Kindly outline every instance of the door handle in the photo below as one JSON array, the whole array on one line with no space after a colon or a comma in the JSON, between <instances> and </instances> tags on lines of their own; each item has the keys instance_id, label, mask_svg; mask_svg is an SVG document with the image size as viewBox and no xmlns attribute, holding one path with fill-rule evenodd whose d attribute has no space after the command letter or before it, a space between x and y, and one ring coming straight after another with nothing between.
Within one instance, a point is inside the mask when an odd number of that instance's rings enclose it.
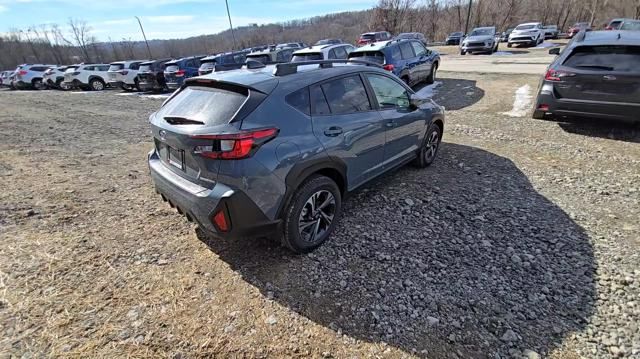
<instances>
[{"instance_id":1,"label":"door handle","mask_svg":"<svg viewBox=\"0 0 640 359\"><path fill-rule=\"evenodd\" d=\"M334 137L339 135L343 133L343 129L340 127L332 126L324 131L324 134L329 137Z\"/></svg>"}]
</instances>

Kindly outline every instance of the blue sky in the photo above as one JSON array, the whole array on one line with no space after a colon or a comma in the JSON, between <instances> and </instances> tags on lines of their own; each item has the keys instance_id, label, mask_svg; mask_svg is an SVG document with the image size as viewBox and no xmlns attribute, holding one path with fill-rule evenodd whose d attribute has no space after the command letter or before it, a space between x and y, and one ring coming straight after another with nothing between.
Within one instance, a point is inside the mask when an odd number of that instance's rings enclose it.
<instances>
[{"instance_id":1,"label":"blue sky","mask_svg":"<svg viewBox=\"0 0 640 359\"><path fill-rule=\"evenodd\" d=\"M100 40L118 40L125 38L135 40L143 40L136 21L133 17L137 15L142 19L148 39L182 38L196 35L217 33L228 28L228 23L224 0L31 0L0 0L0 33L8 31L13 28L24 29L32 25L55 23L63 27L70 17L86 20L92 28L92 34ZM330 13L371 8L378 2L374 0L228 0L234 27L255 23L259 24L305 18Z\"/></svg>"}]
</instances>

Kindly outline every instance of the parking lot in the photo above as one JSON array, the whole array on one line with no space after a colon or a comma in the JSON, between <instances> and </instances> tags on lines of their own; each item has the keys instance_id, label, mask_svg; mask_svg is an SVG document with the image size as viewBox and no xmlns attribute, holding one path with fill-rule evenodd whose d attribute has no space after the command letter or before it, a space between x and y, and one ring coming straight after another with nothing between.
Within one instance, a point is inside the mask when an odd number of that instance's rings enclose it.
<instances>
[{"instance_id":1,"label":"parking lot","mask_svg":"<svg viewBox=\"0 0 640 359\"><path fill-rule=\"evenodd\" d=\"M468 56L446 55L437 84L419 91L434 93L435 101L448 108L442 149L435 164L423 171L407 166L366 186L345 201L343 217L331 240L310 255L294 255L268 240L222 241L206 237L155 194L147 171L145 157L152 145L147 117L161 105L163 96L120 95L115 91L82 93L51 91L0 92L0 186L0 231L2 235L0 270L0 353L41 356L284 357L496 357L571 357L640 356L640 255L640 130L636 127L605 123L562 124L530 120L530 111L541 71L522 71L457 71L483 63L487 69L496 68L493 58L523 70L518 61L534 63L547 55L540 55Z\"/></svg>"}]
</instances>

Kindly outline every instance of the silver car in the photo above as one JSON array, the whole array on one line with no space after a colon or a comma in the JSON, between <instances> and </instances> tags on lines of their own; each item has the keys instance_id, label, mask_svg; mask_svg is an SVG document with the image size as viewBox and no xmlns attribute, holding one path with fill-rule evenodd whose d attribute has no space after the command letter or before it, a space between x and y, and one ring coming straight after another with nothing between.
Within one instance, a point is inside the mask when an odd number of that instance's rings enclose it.
<instances>
[{"instance_id":1,"label":"silver car","mask_svg":"<svg viewBox=\"0 0 640 359\"><path fill-rule=\"evenodd\" d=\"M496 31L496 27L480 27L472 30L470 34L461 41L460 48L460 54L463 55L474 52L493 53L497 51L499 46L500 38L499 34Z\"/></svg>"}]
</instances>

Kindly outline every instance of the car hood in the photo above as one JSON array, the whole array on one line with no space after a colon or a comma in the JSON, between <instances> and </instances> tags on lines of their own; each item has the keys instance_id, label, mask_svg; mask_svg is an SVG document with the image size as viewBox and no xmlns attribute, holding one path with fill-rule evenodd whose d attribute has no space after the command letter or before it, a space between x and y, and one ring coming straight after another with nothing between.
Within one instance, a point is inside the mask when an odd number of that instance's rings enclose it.
<instances>
[{"instance_id":1,"label":"car hood","mask_svg":"<svg viewBox=\"0 0 640 359\"><path fill-rule=\"evenodd\" d=\"M513 30L512 34L516 35L519 34L525 34L534 33L538 32L538 29L530 29L528 30Z\"/></svg>"},{"instance_id":2,"label":"car hood","mask_svg":"<svg viewBox=\"0 0 640 359\"><path fill-rule=\"evenodd\" d=\"M494 39L494 36L488 35L482 35L478 36L470 36L466 38L465 37L465 41L472 42L481 42Z\"/></svg>"}]
</instances>

